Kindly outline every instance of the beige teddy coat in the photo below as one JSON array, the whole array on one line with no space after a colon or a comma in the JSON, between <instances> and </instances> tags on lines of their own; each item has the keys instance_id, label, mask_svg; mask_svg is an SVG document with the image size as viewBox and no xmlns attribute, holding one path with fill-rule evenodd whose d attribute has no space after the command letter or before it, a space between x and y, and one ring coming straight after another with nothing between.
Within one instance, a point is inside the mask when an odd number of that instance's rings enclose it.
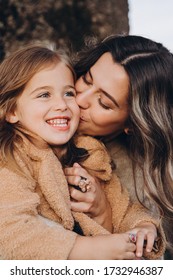
<instances>
[{"instance_id":1,"label":"beige teddy coat","mask_svg":"<svg viewBox=\"0 0 173 280\"><path fill-rule=\"evenodd\" d=\"M23 137L23 143L15 154L15 158L18 164L24 172L26 176L17 172L7 164L0 168L0 259L67 259L70 252L75 242L77 234L73 232L74 220L78 221L85 235L109 234L109 232L85 214L81 213L72 213L70 209L70 198L67 183L60 163L50 147L35 147L27 138ZM115 232L124 232L131 229L136 226L141 222L151 221L157 225L157 221L153 220L143 207L137 204L130 204L129 198L127 192L122 189L117 177L112 175L110 163L110 159L103 145L96 140L90 137L80 137L77 141L78 146L86 148L91 155L85 162L84 165L92 169L101 170L94 175L105 181L105 192L112 208L112 221ZM161 237L161 243L158 254L153 252L149 255L149 258L158 258L163 254L164 248L164 243Z\"/></svg>"}]
</instances>

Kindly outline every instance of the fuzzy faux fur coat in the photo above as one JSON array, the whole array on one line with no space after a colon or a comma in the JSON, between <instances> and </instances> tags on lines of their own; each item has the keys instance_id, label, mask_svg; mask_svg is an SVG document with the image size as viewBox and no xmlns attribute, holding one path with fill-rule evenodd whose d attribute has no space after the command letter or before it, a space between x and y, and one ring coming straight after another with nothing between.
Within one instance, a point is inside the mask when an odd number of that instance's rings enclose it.
<instances>
[{"instance_id":1,"label":"fuzzy faux fur coat","mask_svg":"<svg viewBox=\"0 0 173 280\"><path fill-rule=\"evenodd\" d=\"M73 232L74 224L74 219L78 221L85 235L110 234L104 228L91 219L86 214L80 213L75 213L70 210L70 198L67 184L61 164L50 147L35 147L26 137L23 137L23 143L18 148L18 152L14 153L17 164L21 167L23 173L19 173L11 166L8 163L0 168L0 257L2 259L67 259L70 252L75 242L77 233ZM80 137L76 140L78 146L86 148L89 152L90 156L84 163L84 167L98 171L92 172L99 178L105 181L105 192L112 208L112 221L115 232L124 232L131 229L136 226L141 222L150 221L157 225L158 221L154 220L143 207L136 203L131 204L129 200L128 193L122 189L117 177L112 175L110 159L103 145L96 140L90 137ZM164 248L164 243L162 237L162 231L160 231L161 241L159 249L157 253L153 252L147 256L150 258L158 258L163 254Z\"/></svg>"}]
</instances>

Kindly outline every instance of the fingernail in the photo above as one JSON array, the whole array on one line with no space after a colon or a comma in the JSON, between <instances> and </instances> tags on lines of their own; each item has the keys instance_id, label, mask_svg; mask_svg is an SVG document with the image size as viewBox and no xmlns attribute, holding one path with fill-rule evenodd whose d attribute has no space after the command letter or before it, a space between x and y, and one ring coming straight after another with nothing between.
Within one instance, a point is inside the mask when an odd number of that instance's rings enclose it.
<instances>
[{"instance_id":1,"label":"fingernail","mask_svg":"<svg viewBox=\"0 0 173 280\"><path fill-rule=\"evenodd\" d=\"M139 252L135 254L138 256L136 257L141 257L143 255L141 254L143 253Z\"/></svg>"}]
</instances>

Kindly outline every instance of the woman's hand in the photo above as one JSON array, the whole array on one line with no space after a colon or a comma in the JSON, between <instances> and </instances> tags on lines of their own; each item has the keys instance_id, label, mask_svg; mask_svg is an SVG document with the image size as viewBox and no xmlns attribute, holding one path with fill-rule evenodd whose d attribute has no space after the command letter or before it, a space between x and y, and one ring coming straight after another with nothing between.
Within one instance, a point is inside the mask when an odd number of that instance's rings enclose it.
<instances>
[{"instance_id":1,"label":"woman's hand","mask_svg":"<svg viewBox=\"0 0 173 280\"><path fill-rule=\"evenodd\" d=\"M70 186L69 188L71 199L71 210L79 212L83 212L90 216L93 219L104 227L111 232L112 230L112 211L103 189L105 185L97 179L92 176L83 168L76 162L72 167L64 169L65 176ZM82 189L87 191L82 193ZM81 191L79 186L81 185ZM83 188L83 185L87 185ZM79 188L77 190L75 186Z\"/></svg>"},{"instance_id":2,"label":"woman's hand","mask_svg":"<svg viewBox=\"0 0 173 280\"><path fill-rule=\"evenodd\" d=\"M151 252L154 244L154 242L157 237L157 229L155 225L149 222L144 222L146 223L142 223L137 227L130 231L130 234L134 234L134 236L136 240L136 257L142 257L144 249L145 247L146 252Z\"/></svg>"}]
</instances>

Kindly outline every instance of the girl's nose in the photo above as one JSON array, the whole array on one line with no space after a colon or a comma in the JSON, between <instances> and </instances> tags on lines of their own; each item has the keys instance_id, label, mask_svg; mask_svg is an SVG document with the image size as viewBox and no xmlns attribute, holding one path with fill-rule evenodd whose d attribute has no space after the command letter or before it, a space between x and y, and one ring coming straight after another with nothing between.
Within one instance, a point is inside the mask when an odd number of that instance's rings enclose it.
<instances>
[{"instance_id":1,"label":"girl's nose","mask_svg":"<svg viewBox=\"0 0 173 280\"><path fill-rule=\"evenodd\" d=\"M53 104L54 110L58 111L62 111L62 112L67 110L67 104L63 98L61 97L59 97L55 99L54 102L54 106Z\"/></svg>"}]
</instances>

